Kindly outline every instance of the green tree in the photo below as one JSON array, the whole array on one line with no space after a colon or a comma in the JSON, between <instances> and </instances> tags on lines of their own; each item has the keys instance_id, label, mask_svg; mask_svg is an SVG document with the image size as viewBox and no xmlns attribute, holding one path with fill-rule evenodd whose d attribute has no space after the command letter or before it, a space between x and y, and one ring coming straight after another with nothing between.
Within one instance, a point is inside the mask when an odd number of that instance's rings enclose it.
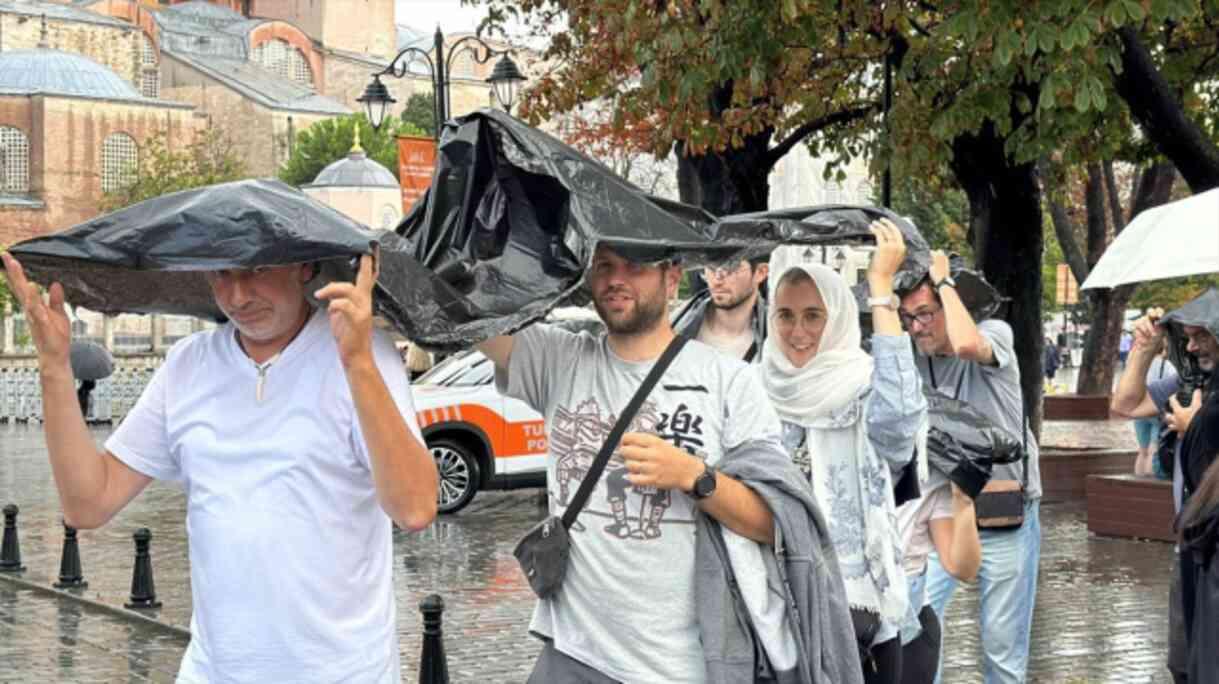
<instances>
[{"instance_id":1,"label":"green tree","mask_svg":"<svg viewBox=\"0 0 1219 684\"><path fill-rule=\"evenodd\" d=\"M238 180L248 177L245 165L235 149L235 144L224 131L214 127L207 129L190 144L181 148L171 148L164 133L156 135L147 142L133 180L130 184L104 194L99 208L104 212L113 211L150 198L191 188Z\"/></svg>"},{"instance_id":2,"label":"green tree","mask_svg":"<svg viewBox=\"0 0 1219 684\"><path fill-rule=\"evenodd\" d=\"M967 238L967 229L969 222L969 208L967 199L961 191L955 187L939 185L909 175L899 174L893 185L890 208L896 213L911 219L933 249L940 249L972 259L972 247ZM879 206L881 202L879 192L871 201Z\"/></svg>"},{"instance_id":3,"label":"green tree","mask_svg":"<svg viewBox=\"0 0 1219 684\"><path fill-rule=\"evenodd\" d=\"M386 167L397 177L398 173L398 156L397 135L423 135L422 131L413 125L391 117L386 119L380 131L374 130L364 114L356 114L319 121L298 134L289 159L278 172L280 180L297 187L311 183L326 166L348 155L351 151L355 142L355 129L359 126L361 146L369 157Z\"/></svg>"},{"instance_id":4,"label":"green tree","mask_svg":"<svg viewBox=\"0 0 1219 684\"><path fill-rule=\"evenodd\" d=\"M412 125L421 131L421 135L434 136L436 131L435 116L435 99L433 93L413 93L407 100L400 116L402 121Z\"/></svg>"}]
</instances>

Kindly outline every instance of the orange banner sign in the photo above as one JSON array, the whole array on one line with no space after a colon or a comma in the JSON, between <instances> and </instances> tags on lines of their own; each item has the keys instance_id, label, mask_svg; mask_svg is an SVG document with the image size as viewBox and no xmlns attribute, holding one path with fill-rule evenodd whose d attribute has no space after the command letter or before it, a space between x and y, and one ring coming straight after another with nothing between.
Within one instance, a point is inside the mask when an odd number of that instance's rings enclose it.
<instances>
[{"instance_id":1,"label":"orange banner sign","mask_svg":"<svg viewBox=\"0 0 1219 684\"><path fill-rule=\"evenodd\" d=\"M404 215L410 210L415 201L419 199L430 185L436 157L436 144L432 138L409 136L398 136L399 176L402 193L402 203Z\"/></svg>"},{"instance_id":2,"label":"orange banner sign","mask_svg":"<svg viewBox=\"0 0 1219 684\"><path fill-rule=\"evenodd\" d=\"M1058 305L1073 305L1078 303L1078 285L1076 279L1066 263L1057 265L1056 278L1056 295L1055 300Z\"/></svg>"}]
</instances>

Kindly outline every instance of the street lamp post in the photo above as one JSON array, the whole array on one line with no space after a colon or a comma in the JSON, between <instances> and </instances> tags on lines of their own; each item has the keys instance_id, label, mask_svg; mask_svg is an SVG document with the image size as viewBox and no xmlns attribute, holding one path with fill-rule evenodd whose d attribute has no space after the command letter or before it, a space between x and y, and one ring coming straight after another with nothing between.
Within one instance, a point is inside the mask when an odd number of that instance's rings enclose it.
<instances>
[{"instance_id":1,"label":"street lamp post","mask_svg":"<svg viewBox=\"0 0 1219 684\"><path fill-rule=\"evenodd\" d=\"M431 75L434 96L435 138L439 140L441 129L450 114L449 90L452 61L458 53L469 50L477 63L484 64L497 55L501 56L487 81L491 85L498 103L509 112L520 85L526 78L506 51L497 51L477 36L468 36L454 43L446 53L444 49L444 37L438 26L434 38L433 54L414 46L401 50L386 68L373 74L373 78L357 101L363 103L370 122L374 129L379 130L391 105L396 102L380 77L404 78L415 59L422 59L428 66Z\"/></svg>"}]
</instances>

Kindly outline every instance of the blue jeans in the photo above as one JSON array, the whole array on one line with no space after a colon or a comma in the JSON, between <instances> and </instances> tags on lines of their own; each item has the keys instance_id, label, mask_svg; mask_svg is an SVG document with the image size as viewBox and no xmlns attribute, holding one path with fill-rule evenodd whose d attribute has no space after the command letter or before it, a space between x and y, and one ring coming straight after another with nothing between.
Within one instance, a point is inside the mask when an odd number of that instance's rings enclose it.
<instances>
[{"instance_id":1,"label":"blue jeans","mask_svg":"<svg viewBox=\"0 0 1219 684\"><path fill-rule=\"evenodd\" d=\"M1036 592L1041 540L1041 528L1039 518L1040 500L1026 501L1024 524L1018 530L1000 531L980 531L982 550L982 562L977 578L980 595L980 618L981 640L984 656L984 680L985 684L1016 683L1025 682L1029 654L1030 634ZM952 643L953 639L947 632L949 627L943 620L945 609L957 586L957 581L944 570L937 555L933 554L928 564L926 589L928 602L939 616L944 632L944 644ZM946 647L941 649L940 669L942 675L942 654ZM936 684L941 680L937 674Z\"/></svg>"}]
</instances>

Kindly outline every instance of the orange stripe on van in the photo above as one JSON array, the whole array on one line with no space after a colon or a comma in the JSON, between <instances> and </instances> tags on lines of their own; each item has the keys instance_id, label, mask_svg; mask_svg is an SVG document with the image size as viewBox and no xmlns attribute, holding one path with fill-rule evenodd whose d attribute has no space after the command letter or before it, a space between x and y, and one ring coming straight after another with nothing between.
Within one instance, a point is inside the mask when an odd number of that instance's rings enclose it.
<instances>
[{"instance_id":1,"label":"orange stripe on van","mask_svg":"<svg viewBox=\"0 0 1219 684\"><path fill-rule=\"evenodd\" d=\"M544 420L516 422L506 421L500 414L486 407L475 404L463 404L452 407L446 407L442 413L436 409L418 413L420 427L424 428L447 419L451 415L462 421L479 427L486 435L497 458L503 458L544 453L547 448Z\"/></svg>"}]
</instances>

